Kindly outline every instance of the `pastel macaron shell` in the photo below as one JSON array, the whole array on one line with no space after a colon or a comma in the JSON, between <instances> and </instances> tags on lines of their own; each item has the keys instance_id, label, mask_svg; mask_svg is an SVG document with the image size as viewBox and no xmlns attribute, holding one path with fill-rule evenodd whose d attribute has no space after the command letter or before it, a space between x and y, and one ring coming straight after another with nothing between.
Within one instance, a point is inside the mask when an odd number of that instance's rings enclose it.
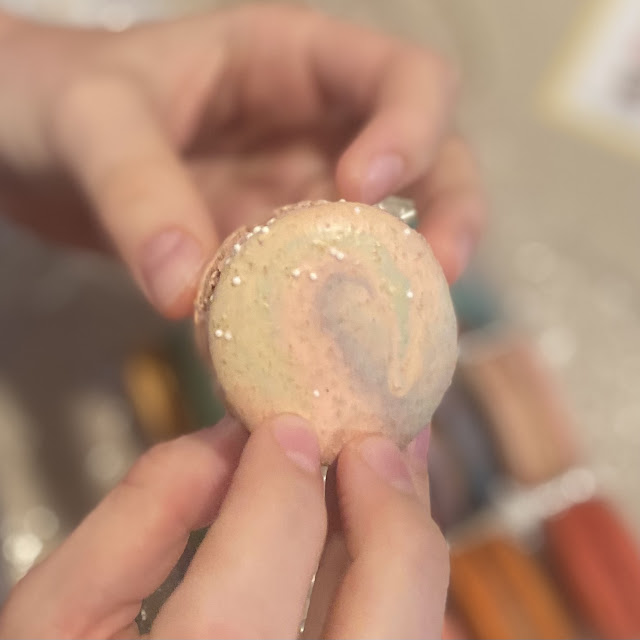
<instances>
[{"instance_id":1,"label":"pastel macaron shell","mask_svg":"<svg viewBox=\"0 0 640 640\"><path fill-rule=\"evenodd\" d=\"M372 206L345 202L304 203L278 212L266 225L235 233L214 261L214 286L204 287L208 297L200 308L201 323L206 329L206 346L216 380L228 408L251 430L275 414L294 413L308 419L317 429L324 463L332 461L345 443L359 433L384 433L403 446L426 426L450 383L457 358L457 326L446 280L426 240L397 218Z\"/></svg>"}]
</instances>

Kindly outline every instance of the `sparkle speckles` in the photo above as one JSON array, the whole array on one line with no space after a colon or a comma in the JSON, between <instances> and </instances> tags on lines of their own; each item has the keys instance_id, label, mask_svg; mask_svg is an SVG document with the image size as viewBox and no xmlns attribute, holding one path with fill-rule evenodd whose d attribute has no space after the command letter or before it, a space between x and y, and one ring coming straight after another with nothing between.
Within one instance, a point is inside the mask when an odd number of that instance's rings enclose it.
<instances>
[{"instance_id":1,"label":"sparkle speckles","mask_svg":"<svg viewBox=\"0 0 640 640\"><path fill-rule=\"evenodd\" d=\"M319 398L320 396L320 391L318 389L314 389L316 390L313 390L313 395L315 398Z\"/></svg>"},{"instance_id":2,"label":"sparkle speckles","mask_svg":"<svg viewBox=\"0 0 640 640\"><path fill-rule=\"evenodd\" d=\"M219 328L215 330L214 334L216 338L220 339L224 338L226 341L230 341L234 338L230 330L224 330Z\"/></svg>"},{"instance_id":3,"label":"sparkle speckles","mask_svg":"<svg viewBox=\"0 0 640 640\"><path fill-rule=\"evenodd\" d=\"M357 206L354 209L354 213L356 214L360 214L361 212L361 207Z\"/></svg>"},{"instance_id":4,"label":"sparkle speckles","mask_svg":"<svg viewBox=\"0 0 640 640\"><path fill-rule=\"evenodd\" d=\"M262 226L261 226L257 225L259 226L255 226L252 231L255 234L260 233L262 230Z\"/></svg>"},{"instance_id":5,"label":"sparkle speckles","mask_svg":"<svg viewBox=\"0 0 640 640\"><path fill-rule=\"evenodd\" d=\"M253 237L254 233L252 232L248 232L246 236L247 241L249 238Z\"/></svg>"},{"instance_id":6,"label":"sparkle speckles","mask_svg":"<svg viewBox=\"0 0 640 640\"><path fill-rule=\"evenodd\" d=\"M409 236L411 233L411 228L407 227L404 231L404 235L407 236Z\"/></svg>"},{"instance_id":7,"label":"sparkle speckles","mask_svg":"<svg viewBox=\"0 0 640 640\"><path fill-rule=\"evenodd\" d=\"M318 276L316 272L310 272L309 275L309 279L312 281L316 281L318 280Z\"/></svg>"},{"instance_id":8,"label":"sparkle speckles","mask_svg":"<svg viewBox=\"0 0 640 640\"><path fill-rule=\"evenodd\" d=\"M410 289L406 291L406 297L409 299L413 299L414 297L414 292Z\"/></svg>"},{"instance_id":9,"label":"sparkle speckles","mask_svg":"<svg viewBox=\"0 0 640 640\"><path fill-rule=\"evenodd\" d=\"M268 226L263 226L261 229L261 233L266 234L267 234L271 231L270 230Z\"/></svg>"},{"instance_id":10,"label":"sparkle speckles","mask_svg":"<svg viewBox=\"0 0 640 640\"><path fill-rule=\"evenodd\" d=\"M269 219L266 224L268 225L272 225L276 220L276 219L277 218L273 217Z\"/></svg>"},{"instance_id":11,"label":"sparkle speckles","mask_svg":"<svg viewBox=\"0 0 640 640\"><path fill-rule=\"evenodd\" d=\"M339 261L341 261L344 259L345 255L343 252L334 247L330 247L329 249L329 253Z\"/></svg>"},{"instance_id":12,"label":"sparkle speckles","mask_svg":"<svg viewBox=\"0 0 640 640\"><path fill-rule=\"evenodd\" d=\"M299 268L295 268L291 271L291 275L295 278L299 278L301 274L301 270Z\"/></svg>"},{"instance_id":13,"label":"sparkle speckles","mask_svg":"<svg viewBox=\"0 0 640 640\"><path fill-rule=\"evenodd\" d=\"M242 283L242 279L238 276L234 276L232 279L232 285L234 286L238 286Z\"/></svg>"},{"instance_id":14,"label":"sparkle speckles","mask_svg":"<svg viewBox=\"0 0 640 640\"><path fill-rule=\"evenodd\" d=\"M346 199L342 198L338 201L341 203L345 203L346 201Z\"/></svg>"}]
</instances>

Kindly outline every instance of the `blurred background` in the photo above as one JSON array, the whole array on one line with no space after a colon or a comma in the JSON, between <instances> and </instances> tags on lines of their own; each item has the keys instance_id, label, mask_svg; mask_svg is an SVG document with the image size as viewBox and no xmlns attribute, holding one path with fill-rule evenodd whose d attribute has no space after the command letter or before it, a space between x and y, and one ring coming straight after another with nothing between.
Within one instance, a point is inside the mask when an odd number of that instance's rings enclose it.
<instances>
[{"instance_id":1,"label":"blurred background","mask_svg":"<svg viewBox=\"0 0 640 640\"><path fill-rule=\"evenodd\" d=\"M637 541L640 536L640 306L640 203L640 3L625 1L512 2L508 0L319 0L307 3L343 17L376 26L434 48L458 63L463 77L459 125L474 145L491 199L491 223L474 266L453 293L463 329L461 366L452 390L436 418L430 460L434 513L453 545L452 597L445 635L454 637L616 637L640 635L640 621L627 592L639 594ZM149 309L119 266L93 255L61 253L0 221L0 602L14 581L58 544L150 444L204 424L221 413L191 347L189 326L168 325ZM38 19L123 29L136 22L220 6L220 2L173 0L0 0L0 6ZM576 588L586 580L630 603L600 618L589 609L599 597ZM582 549L627 549L616 557L602 556L595 570L574 550L576 537L597 530Z\"/></svg>"}]
</instances>

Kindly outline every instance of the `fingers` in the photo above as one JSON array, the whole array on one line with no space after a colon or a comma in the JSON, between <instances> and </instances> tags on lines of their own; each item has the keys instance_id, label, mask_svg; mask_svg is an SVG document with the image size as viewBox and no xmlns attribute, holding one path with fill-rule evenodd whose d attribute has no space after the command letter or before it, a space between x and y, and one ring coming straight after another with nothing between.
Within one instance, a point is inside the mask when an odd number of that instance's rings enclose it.
<instances>
[{"instance_id":1,"label":"fingers","mask_svg":"<svg viewBox=\"0 0 640 640\"><path fill-rule=\"evenodd\" d=\"M476 165L467 146L458 137L448 137L455 98L455 77L451 69L439 58L426 50L404 44L381 35L328 19L320 20L312 36L311 61L323 93L361 118L364 124L355 139L345 151L338 162L336 180L340 195L352 200L373 203L408 188L420 210L426 212L421 228L431 243L449 281L454 282L464 270L483 227L486 215L486 204Z\"/></svg>"},{"instance_id":2,"label":"fingers","mask_svg":"<svg viewBox=\"0 0 640 640\"><path fill-rule=\"evenodd\" d=\"M372 203L416 181L431 166L442 138L448 127L455 91L455 77L449 67L434 54L379 33L297 7L269 5L248 11L240 9L235 13L229 41L238 72L243 77L244 91L236 94L244 113L255 116L251 124L268 123L274 131L294 131L332 123L342 132L348 124L351 133L357 127L358 134L339 160L336 172L337 187L342 196L351 200Z\"/></svg>"},{"instance_id":3,"label":"fingers","mask_svg":"<svg viewBox=\"0 0 640 640\"><path fill-rule=\"evenodd\" d=\"M351 564L351 560L346 544L344 531L340 516L337 489L336 464L328 469L325 488L325 498L328 515L328 529L327 538L316 574L310 604L305 622L303 638L315 638L320 637L337 590ZM406 458L416 492L420 501L428 508L429 504L429 486L426 463L430 437L430 427L426 427L408 446Z\"/></svg>"},{"instance_id":4,"label":"fingers","mask_svg":"<svg viewBox=\"0 0 640 640\"><path fill-rule=\"evenodd\" d=\"M224 495L246 438L246 431L234 420L226 418L216 426L153 448L139 460L126 477L88 517L57 551L28 575L13 592L0 623L3 637L109 637L132 622L138 613L141 600L159 586L182 553L190 531L206 525L211 521ZM38 602L38 616L32 616L34 602Z\"/></svg>"},{"instance_id":5,"label":"fingers","mask_svg":"<svg viewBox=\"0 0 640 640\"><path fill-rule=\"evenodd\" d=\"M414 473L421 464L423 469L427 462L408 461L391 442L380 437L373 437L345 447L338 460L338 489L348 548L353 561L340 588L326 628L327 637L397 637L408 638L441 637L448 577L448 550L441 534L431 518L424 500L427 480L426 472ZM419 447L412 453L421 459L424 454L424 447Z\"/></svg>"},{"instance_id":6,"label":"fingers","mask_svg":"<svg viewBox=\"0 0 640 640\"><path fill-rule=\"evenodd\" d=\"M150 301L163 313L171 317L180 317L190 312L198 280L203 267L217 247L218 239L207 209L154 114L138 92L125 81L107 78L75 83L62 95L53 111L51 126L53 144L96 208L99 219Z\"/></svg>"},{"instance_id":7,"label":"fingers","mask_svg":"<svg viewBox=\"0 0 640 640\"><path fill-rule=\"evenodd\" d=\"M152 629L152 635L160 637L265 637L292 638L297 636L309 587L325 539L326 521L318 444L315 436L301 419L294 416L284 416L256 430L249 439L220 514L199 549L182 583L164 606Z\"/></svg>"},{"instance_id":8,"label":"fingers","mask_svg":"<svg viewBox=\"0 0 640 640\"><path fill-rule=\"evenodd\" d=\"M453 283L463 272L469 261L486 223L488 207L478 168L467 144L460 137L451 137L443 144L432 170L410 189L408 193L413 198L420 213L419 231L426 237L442 267L449 283Z\"/></svg>"},{"instance_id":9,"label":"fingers","mask_svg":"<svg viewBox=\"0 0 640 640\"><path fill-rule=\"evenodd\" d=\"M312 62L324 93L335 98L337 104L349 104L354 114L366 122L356 138L343 154L338 164L336 178L339 190L345 198L368 203L374 203L414 182L431 167L443 136L448 128L455 92L455 79L451 69L441 60L430 52L357 27L331 20L320 20L313 35Z\"/></svg>"},{"instance_id":10,"label":"fingers","mask_svg":"<svg viewBox=\"0 0 640 640\"><path fill-rule=\"evenodd\" d=\"M334 464L328 468L325 485L325 501L328 518L327 535L325 544L315 576L311 598L304 625L302 639L320 638L337 589L345 574L350 564L350 558L346 545L340 517L336 481L336 465Z\"/></svg>"}]
</instances>

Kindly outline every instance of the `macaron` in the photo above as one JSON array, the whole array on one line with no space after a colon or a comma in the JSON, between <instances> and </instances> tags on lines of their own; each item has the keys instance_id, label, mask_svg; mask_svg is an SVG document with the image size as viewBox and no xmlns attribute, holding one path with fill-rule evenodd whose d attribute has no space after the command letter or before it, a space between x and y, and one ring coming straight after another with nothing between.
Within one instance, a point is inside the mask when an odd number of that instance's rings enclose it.
<instances>
[{"instance_id":1,"label":"macaron","mask_svg":"<svg viewBox=\"0 0 640 640\"><path fill-rule=\"evenodd\" d=\"M239 229L225 241L205 273L196 303L195 320L198 343L211 368L215 382L228 410L251 431L277 414L292 413L307 419L317 432L323 463L331 463L345 443L361 434L384 434L403 447L428 424L452 378L458 354L456 318L445 277L426 240L399 219L375 207L357 203L317 201L300 203L277 210L265 225Z\"/></svg>"},{"instance_id":2,"label":"macaron","mask_svg":"<svg viewBox=\"0 0 640 640\"><path fill-rule=\"evenodd\" d=\"M640 638L640 610L638 606L640 590L640 545L635 534L607 498L596 497L571 507L545 521L545 549L558 579L572 603L588 625L593 637L610 638Z\"/></svg>"},{"instance_id":3,"label":"macaron","mask_svg":"<svg viewBox=\"0 0 640 640\"><path fill-rule=\"evenodd\" d=\"M574 620L545 566L516 541L502 535L474 542L470 545L454 551L451 556L451 573L450 594L458 610L464 617L476 638L575 638L580 637Z\"/></svg>"},{"instance_id":4,"label":"macaron","mask_svg":"<svg viewBox=\"0 0 640 640\"><path fill-rule=\"evenodd\" d=\"M532 346L525 339L512 336L474 347L460 363L461 380L478 406L493 434L502 464L513 478L527 486L548 481L580 461L580 453L574 437L572 420L550 372Z\"/></svg>"}]
</instances>

